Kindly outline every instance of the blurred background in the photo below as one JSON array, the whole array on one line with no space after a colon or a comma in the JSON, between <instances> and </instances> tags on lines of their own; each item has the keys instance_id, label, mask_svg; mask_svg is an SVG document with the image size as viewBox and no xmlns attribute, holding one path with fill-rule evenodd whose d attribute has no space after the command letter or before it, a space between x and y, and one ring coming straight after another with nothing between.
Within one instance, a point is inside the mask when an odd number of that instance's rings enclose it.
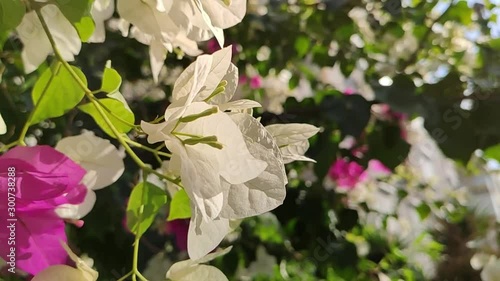
<instances>
[{"instance_id":1,"label":"blurred background","mask_svg":"<svg viewBox=\"0 0 500 281\"><path fill-rule=\"evenodd\" d=\"M423 280L499 281L500 277L499 223L500 219L500 30L500 1L365 0L248 0L248 12L242 23L225 31L227 45L233 45L233 61L239 68L240 79L237 96L255 99L264 106L255 112L265 125L277 123L310 123L323 129L312 141L307 155L318 163L297 162L287 166L289 181L285 203L271 213L244 220L236 231L227 237L222 245L235 245L231 253L213 262L232 280L278 281ZM154 83L150 72L148 47L131 38L123 39L115 17L107 21L107 41L103 44L86 44L76 60L88 77L90 88L99 88L103 67L109 59L123 78L121 91L136 114L136 120L152 120L164 113L175 79L194 59L177 52L168 56L158 84ZM140 174L136 165L126 157L126 172L119 181L110 187L99 191L95 209L85 218L85 228L67 227L77 252L93 258L101 280L115 280L127 273L131 263L133 235L126 230L124 222L127 199ZM167 207L150 230L141 240L140 267L150 281L161 281L171 263L186 257L187 220L166 221ZM43 69L24 77L19 52L22 47L17 38L10 38L1 50L0 109L7 123L23 127L31 106L30 89ZM79 134L83 128L94 128L95 135L107 138L90 117L75 110L67 116L53 119L30 129L28 142L53 145L64 136ZM160 168L150 154L137 150L138 155L155 168ZM201 46L207 54L220 48L214 39ZM15 137L7 134L0 141Z\"/></svg>"}]
</instances>

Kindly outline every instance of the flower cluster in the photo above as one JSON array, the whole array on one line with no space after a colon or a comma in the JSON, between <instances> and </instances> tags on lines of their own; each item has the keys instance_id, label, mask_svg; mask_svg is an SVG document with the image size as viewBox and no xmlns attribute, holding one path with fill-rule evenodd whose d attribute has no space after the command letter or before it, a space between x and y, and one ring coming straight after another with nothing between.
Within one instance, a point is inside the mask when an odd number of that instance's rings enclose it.
<instances>
[{"instance_id":1,"label":"flower cluster","mask_svg":"<svg viewBox=\"0 0 500 281\"><path fill-rule=\"evenodd\" d=\"M166 109L164 122L157 124L142 122L141 127L148 136L148 142L153 143L163 141L172 154L168 169L176 176L180 178L180 185L187 193L191 202L192 215L188 235L188 254L194 260L201 258L214 249L233 228L233 221L261 214L277 207L283 202L287 180L284 164L296 160L311 160L303 156L308 146L308 139L320 130L312 125L300 124L274 125L265 127L249 113L254 108L260 106L257 102L249 100L232 100L237 85L238 77L238 70L231 62L231 46L209 55L202 55L181 74L174 86L171 105Z\"/></svg>"}]
</instances>

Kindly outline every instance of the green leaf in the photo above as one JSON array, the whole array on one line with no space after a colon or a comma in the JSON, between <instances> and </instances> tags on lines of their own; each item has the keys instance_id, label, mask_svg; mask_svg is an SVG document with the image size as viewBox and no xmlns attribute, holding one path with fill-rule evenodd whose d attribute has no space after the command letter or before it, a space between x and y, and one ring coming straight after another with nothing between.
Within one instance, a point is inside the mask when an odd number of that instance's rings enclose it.
<instances>
[{"instance_id":1,"label":"green leaf","mask_svg":"<svg viewBox=\"0 0 500 281\"><path fill-rule=\"evenodd\" d=\"M183 189L177 192L176 192L172 199L170 206L170 210L169 215L167 219L167 221L169 221L177 219L186 219L191 217L190 199L189 198L185 190Z\"/></svg>"},{"instance_id":2,"label":"green leaf","mask_svg":"<svg viewBox=\"0 0 500 281\"><path fill-rule=\"evenodd\" d=\"M77 23L81 21L83 17L90 15L90 10L94 0L55 0L56 4L67 19L72 23Z\"/></svg>"},{"instance_id":3,"label":"green leaf","mask_svg":"<svg viewBox=\"0 0 500 281\"><path fill-rule=\"evenodd\" d=\"M132 129L132 125L135 121L134 115L119 92L115 92L113 97L101 99L99 101L102 106L104 106L103 110L105 114L119 133L127 133ZM92 103L86 103L88 104L81 105L79 109L88 114L92 116L95 121L105 133L114 138L116 137L111 129L107 124L104 119ZM120 96L122 100L120 100Z\"/></svg>"},{"instance_id":4,"label":"green leaf","mask_svg":"<svg viewBox=\"0 0 500 281\"><path fill-rule=\"evenodd\" d=\"M490 147L484 151L484 157L487 158L493 159L499 161L500 161L500 144Z\"/></svg>"},{"instance_id":5,"label":"green leaf","mask_svg":"<svg viewBox=\"0 0 500 281\"><path fill-rule=\"evenodd\" d=\"M73 24L79 35L80 39L84 42L88 42L88 41L94 32L95 28L95 24L91 16L87 15L88 16L83 16L78 22L74 22Z\"/></svg>"},{"instance_id":6,"label":"green leaf","mask_svg":"<svg viewBox=\"0 0 500 281\"><path fill-rule=\"evenodd\" d=\"M429 215L431 213L431 209L430 208L427 204L423 203L416 208L416 210L418 213L421 220L425 220Z\"/></svg>"},{"instance_id":7,"label":"green leaf","mask_svg":"<svg viewBox=\"0 0 500 281\"><path fill-rule=\"evenodd\" d=\"M298 57L302 57L308 52L310 45L310 39L304 36L303 36L296 38L295 45L294 45L296 52L297 50Z\"/></svg>"},{"instance_id":8,"label":"green leaf","mask_svg":"<svg viewBox=\"0 0 500 281\"><path fill-rule=\"evenodd\" d=\"M21 22L26 12L26 8L23 1L17 0L2 0L0 3L0 26L2 26L2 29L12 29L17 27Z\"/></svg>"},{"instance_id":9,"label":"green leaf","mask_svg":"<svg viewBox=\"0 0 500 281\"><path fill-rule=\"evenodd\" d=\"M473 10L469 7L467 1L462 0L453 5L443 17L441 22L452 21L456 21L461 23L465 25L469 25L472 21Z\"/></svg>"},{"instance_id":10,"label":"green leaf","mask_svg":"<svg viewBox=\"0 0 500 281\"><path fill-rule=\"evenodd\" d=\"M120 86L122 82L121 76L119 74L116 70L107 65L104 71L102 80L101 91L111 94L118 91Z\"/></svg>"},{"instance_id":11,"label":"green leaf","mask_svg":"<svg viewBox=\"0 0 500 281\"><path fill-rule=\"evenodd\" d=\"M134 187L130 196L127 208L127 228L138 236L142 236L151 225L153 222L158 212L167 202L167 195L162 189L148 182L142 182Z\"/></svg>"},{"instance_id":12,"label":"green leaf","mask_svg":"<svg viewBox=\"0 0 500 281\"><path fill-rule=\"evenodd\" d=\"M62 116L71 109L77 106L80 101L82 100L85 93L84 91L75 80L68 70L59 63L58 63L53 67L46 69L35 84L32 93L32 99L35 106L34 112L31 120L31 124L36 124L45 119ZM73 66L70 66L73 70L86 85L87 81L85 76L81 70Z\"/></svg>"}]
</instances>

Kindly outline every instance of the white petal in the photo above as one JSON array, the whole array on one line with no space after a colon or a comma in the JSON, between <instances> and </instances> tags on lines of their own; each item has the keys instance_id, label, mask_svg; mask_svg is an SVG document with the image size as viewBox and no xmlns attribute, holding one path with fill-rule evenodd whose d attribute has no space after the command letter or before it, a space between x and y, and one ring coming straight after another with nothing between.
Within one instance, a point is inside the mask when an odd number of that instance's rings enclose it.
<instances>
[{"instance_id":1,"label":"white petal","mask_svg":"<svg viewBox=\"0 0 500 281\"><path fill-rule=\"evenodd\" d=\"M228 85L234 84L237 79L237 68L231 64L231 59L232 51L231 46L218 51L211 55L201 55L196 61L186 68L175 83L172 98L173 102L181 100L190 93L192 93L193 86L196 82L204 88L198 86L193 101L201 101L206 98L212 93L223 78L227 76L228 81ZM204 72L200 75L201 72L195 73L196 67L201 68L201 64L206 64L210 63L206 77ZM232 91L231 98L234 91L231 87L228 92ZM222 102L230 101L230 97L228 100ZM210 59L206 59L206 57L210 57ZM207 69L205 65L203 69ZM237 86L229 86L235 88Z\"/></svg>"},{"instance_id":2,"label":"white petal","mask_svg":"<svg viewBox=\"0 0 500 281\"><path fill-rule=\"evenodd\" d=\"M225 29L233 26L237 24L242 20L246 13L247 1L245 0L231 0L231 3L228 7L223 1L213 0L205 0L203 5L204 9L210 18L213 25L217 27Z\"/></svg>"},{"instance_id":3,"label":"white petal","mask_svg":"<svg viewBox=\"0 0 500 281\"><path fill-rule=\"evenodd\" d=\"M167 125L168 124L164 123L154 124L143 121L141 121L141 129L148 135L148 139L147 139L150 144L155 143L163 141L167 138L163 131Z\"/></svg>"},{"instance_id":4,"label":"white petal","mask_svg":"<svg viewBox=\"0 0 500 281\"><path fill-rule=\"evenodd\" d=\"M209 221L205 221L202 217L202 215L196 207L192 206L193 214L191 218L188 234L188 253L190 258L194 260L200 259L216 248L227 234L232 230L228 219L219 218Z\"/></svg>"},{"instance_id":5,"label":"white petal","mask_svg":"<svg viewBox=\"0 0 500 281\"><path fill-rule=\"evenodd\" d=\"M71 219L78 220L89 214L95 204L96 200L96 195L94 191L90 190L89 189L83 202L77 205L70 204L66 204L60 205L55 209L56 214L61 218L66 219Z\"/></svg>"},{"instance_id":6,"label":"white petal","mask_svg":"<svg viewBox=\"0 0 500 281\"><path fill-rule=\"evenodd\" d=\"M223 144L223 149L217 149L206 145L200 144L192 146L192 148L198 150L209 158L217 161L219 165L219 172L222 177L230 183L237 184L245 182L258 176L267 166L265 162L255 159L250 153L240 130L233 120L225 113L220 112L198 119L192 122L179 126L177 130L188 134L203 136L216 136L219 143ZM210 108L210 106L204 103L193 103L186 111L185 115L201 112Z\"/></svg>"},{"instance_id":7,"label":"white petal","mask_svg":"<svg viewBox=\"0 0 500 281\"><path fill-rule=\"evenodd\" d=\"M275 124L266 126L266 128L273 136L276 140L278 146L286 145L306 140L313 136L318 132L319 132L319 128L312 125L307 124L293 123L288 124Z\"/></svg>"},{"instance_id":8,"label":"white petal","mask_svg":"<svg viewBox=\"0 0 500 281\"><path fill-rule=\"evenodd\" d=\"M209 15L208 15L204 9L204 7L200 0L193 0L197 8L198 8L205 23L212 32L217 40L220 46L223 47L224 45L224 38L223 29L219 27L217 27L212 24L212 20Z\"/></svg>"},{"instance_id":9,"label":"white petal","mask_svg":"<svg viewBox=\"0 0 500 281\"><path fill-rule=\"evenodd\" d=\"M20 25L16 28L24 47L21 55L26 73L29 73L37 69L40 64L46 59L49 54L53 53L51 45L35 12L30 12L25 15ZM42 7L41 12L47 24L51 31L55 42L63 58L68 61L74 61L74 55L79 54L81 47L81 42L78 34L76 30L55 5L50 4Z\"/></svg>"},{"instance_id":10,"label":"white petal","mask_svg":"<svg viewBox=\"0 0 500 281\"><path fill-rule=\"evenodd\" d=\"M80 270L77 269L70 266L64 265L55 265L47 268L37 274L31 281L65 281L69 280L76 281L89 281L85 277Z\"/></svg>"},{"instance_id":11,"label":"white petal","mask_svg":"<svg viewBox=\"0 0 500 281\"><path fill-rule=\"evenodd\" d=\"M213 266L205 265L198 265L187 268L181 270L177 270L174 268L175 264L173 265L174 271L169 271L170 275L167 272L167 278L174 281L198 281L202 280L207 281L226 281L228 280L224 273L217 268Z\"/></svg>"},{"instance_id":12,"label":"white petal","mask_svg":"<svg viewBox=\"0 0 500 281\"><path fill-rule=\"evenodd\" d=\"M243 99L239 100L238 100L225 103L220 105L219 107L221 111L231 110L232 111L236 111L249 109L259 107L261 107L261 104L253 100Z\"/></svg>"},{"instance_id":13,"label":"white petal","mask_svg":"<svg viewBox=\"0 0 500 281\"><path fill-rule=\"evenodd\" d=\"M100 189L110 185L116 181L123 173L124 169L124 165L122 157L117 148L113 145L108 140L97 137L92 133L88 132L81 135L64 138L60 140L55 149L65 154L74 161L80 164L87 172L94 171L97 177L94 184L88 187L94 190Z\"/></svg>"},{"instance_id":14,"label":"white petal","mask_svg":"<svg viewBox=\"0 0 500 281\"><path fill-rule=\"evenodd\" d=\"M258 159L264 161L268 164L265 170L258 177L241 184L232 184L227 190L224 197L224 207L221 213L221 217L232 219L238 219L258 215L271 210L282 204L285 197L286 191L285 187L287 180L284 166L277 146L272 137L256 119L246 114L231 114L231 118L238 124L244 135L251 154Z\"/></svg>"},{"instance_id":15,"label":"white petal","mask_svg":"<svg viewBox=\"0 0 500 281\"><path fill-rule=\"evenodd\" d=\"M7 131L7 127L3 118L2 117L0 113L0 135L2 135L6 133Z\"/></svg>"},{"instance_id":16,"label":"white petal","mask_svg":"<svg viewBox=\"0 0 500 281\"><path fill-rule=\"evenodd\" d=\"M88 42L95 43L101 43L105 41L105 27L104 23L107 19L111 18L114 12L115 5L113 0L96 0L93 5L91 10L91 14L93 19L95 23L95 30L91 37L89 38Z\"/></svg>"},{"instance_id":17,"label":"white petal","mask_svg":"<svg viewBox=\"0 0 500 281\"><path fill-rule=\"evenodd\" d=\"M158 83L158 79L161 69L163 68L165 59L166 59L167 51L161 41L155 39L151 41L149 52L150 60L153 78L155 83Z\"/></svg>"}]
</instances>

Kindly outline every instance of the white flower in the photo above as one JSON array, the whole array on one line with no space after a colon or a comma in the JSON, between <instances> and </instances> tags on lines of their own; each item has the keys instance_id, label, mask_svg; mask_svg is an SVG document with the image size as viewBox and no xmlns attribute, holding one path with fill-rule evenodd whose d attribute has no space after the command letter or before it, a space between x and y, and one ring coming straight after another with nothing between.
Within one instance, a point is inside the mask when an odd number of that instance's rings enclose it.
<instances>
[{"instance_id":1,"label":"white flower","mask_svg":"<svg viewBox=\"0 0 500 281\"><path fill-rule=\"evenodd\" d=\"M7 131L7 127L3 118L2 117L1 113L0 116L0 135L2 135L6 133Z\"/></svg>"},{"instance_id":2,"label":"white flower","mask_svg":"<svg viewBox=\"0 0 500 281\"><path fill-rule=\"evenodd\" d=\"M40 272L35 276L33 277L32 281L69 281L67 280L76 281L96 281L98 277L98 272L92 269L93 260L89 259L88 260L84 260L80 258L72 252L70 248L63 242L61 242L62 247L65 249L69 256L76 264L76 268L66 265L54 265L47 268Z\"/></svg>"},{"instance_id":3,"label":"white flower","mask_svg":"<svg viewBox=\"0 0 500 281\"><path fill-rule=\"evenodd\" d=\"M95 28L94 32L90 38L89 38L88 42L95 43L101 43L105 41L105 27L104 22L112 17L114 11L115 5L114 0L95 0L92 7L91 12L92 17L95 23Z\"/></svg>"},{"instance_id":4,"label":"white flower","mask_svg":"<svg viewBox=\"0 0 500 281\"><path fill-rule=\"evenodd\" d=\"M281 114L284 110L283 105L286 101L288 97L294 96L294 93L290 90L289 85L289 81L293 75L287 70L283 70L277 75L272 71L263 81L263 87L265 95L263 105L265 110L272 113L277 114Z\"/></svg>"},{"instance_id":5,"label":"white flower","mask_svg":"<svg viewBox=\"0 0 500 281\"><path fill-rule=\"evenodd\" d=\"M322 68L319 80L323 83L328 84L332 86L337 90L346 94L355 93L362 95L365 99L370 100L374 100L374 92L370 85L365 81L364 72L358 63L355 68L348 77L345 77L342 72L339 64L338 63L331 67L326 67Z\"/></svg>"},{"instance_id":6,"label":"white flower","mask_svg":"<svg viewBox=\"0 0 500 281\"><path fill-rule=\"evenodd\" d=\"M174 47L179 47L189 55L197 56L201 53L197 46L196 42L187 38L186 31L181 29L177 22L175 23L169 13L172 6L172 1L160 0L155 1L151 0L144 1L140 0L117 0L117 10L121 17L128 22L134 25L135 29L132 30L131 35L142 43L150 46L150 57L153 75L156 83L160 71L163 65L167 52L172 52Z\"/></svg>"},{"instance_id":7,"label":"white flower","mask_svg":"<svg viewBox=\"0 0 500 281\"><path fill-rule=\"evenodd\" d=\"M16 29L21 41L24 46L21 56L23 61L25 73L30 73L37 69L40 64L45 61L48 55L54 52L52 47L39 19L34 11L26 14L20 24ZM41 8L41 13L49 28L60 53L64 60L69 61L73 61L75 56L80 52L81 46L81 41L77 32L70 22L66 19L57 6L50 4Z\"/></svg>"},{"instance_id":8,"label":"white flower","mask_svg":"<svg viewBox=\"0 0 500 281\"><path fill-rule=\"evenodd\" d=\"M482 253L476 253L471 259L470 263L472 267L476 270L482 269L480 276L482 281L496 281L500 275L500 260L496 256Z\"/></svg>"},{"instance_id":9,"label":"white flower","mask_svg":"<svg viewBox=\"0 0 500 281\"><path fill-rule=\"evenodd\" d=\"M175 22L181 25L187 32L188 37L196 41L205 41L215 36L220 46L224 47L224 36L222 30L234 26L242 20L246 12L246 0L233 0L229 1L211 0L188 0L186 1L174 1L171 14Z\"/></svg>"},{"instance_id":10,"label":"white flower","mask_svg":"<svg viewBox=\"0 0 500 281\"><path fill-rule=\"evenodd\" d=\"M233 248L232 247L227 248L205 256L199 259L195 260L187 260L175 263L171 266L166 275L166 278L172 281L198 281L202 280L207 281L226 281L228 280L224 273L215 267L214 266L204 265L201 263L206 263L216 258L226 254Z\"/></svg>"},{"instance_id":11,"label":"white flower","mask_svg":"<svg viewBox=\"0 0 500 281\"><path fill-rule=\"evenodd\" d=\"M81 135L63 138L57 144L55 148L83 167L88 172L82 181L89 189L83 203L78 205L66 204L60 206L56 209L56 213L62 218L79 220L91 211L96 201L96 195L94 190L98 190L110 185L116 181L122 174L124 170L124 163L121 155L115 146L111 144L108 140L97 137L91 132L86 132Z\"/></svg>"},{"instance_id":12,"label":"white flower","mask_svg":"<svg viewBox=\"0 0 500 281\"><path fill-rule=\"evenodd\" d=\"M282 153L284 164L290 163L294 161L307 161L314 162L316 161L302 155L309 149L308 139L316 134L320 129L312 125L306 124L273 124L265 127L275 139Z\"/></svg>"},{"instance_id":13,"label":"white flower","mask_svg":"<svg viewBox=\"0 0 500 281\"><path fill-rule=\"evenodd\" d=\"M171 105L166 109L165 122L156 125L142 122L141 126L148 135L148 142L164 141L167 148L173 153L168 170L180 176L183 185L191 201L192 214L188 238L188 254L193 259L200 258L215 248L230 231L236 227L232 221L266 212L282 204L285 194L286 175L280 150L272 136L257 120L248 114L233 112L226 113L222 110L238 110L259 105L252 101L230 101L236 88L237 78L237 68L230 63L232 49L228 47L213 54L201 56L180 75L174 86Z\"/></svg>"}]
</instances>

